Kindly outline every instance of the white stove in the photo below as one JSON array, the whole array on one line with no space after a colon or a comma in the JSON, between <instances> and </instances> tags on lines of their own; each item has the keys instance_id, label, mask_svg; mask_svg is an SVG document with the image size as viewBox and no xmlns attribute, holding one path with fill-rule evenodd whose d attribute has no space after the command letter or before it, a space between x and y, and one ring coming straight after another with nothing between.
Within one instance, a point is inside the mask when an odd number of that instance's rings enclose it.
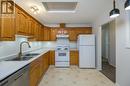
<instances>
[{"instance_id":1,"label":"white stove","mask_svg":"<svg viewBox=\"0 0 130 86\"><path fill-rule=\"evenodd\" d=\"M69 43L68 39L57 39L57 46L55 52L55 67L62 67L60 68L65 67L69 67L70 65L70 54Z\"/></svg>"}]
</instances>

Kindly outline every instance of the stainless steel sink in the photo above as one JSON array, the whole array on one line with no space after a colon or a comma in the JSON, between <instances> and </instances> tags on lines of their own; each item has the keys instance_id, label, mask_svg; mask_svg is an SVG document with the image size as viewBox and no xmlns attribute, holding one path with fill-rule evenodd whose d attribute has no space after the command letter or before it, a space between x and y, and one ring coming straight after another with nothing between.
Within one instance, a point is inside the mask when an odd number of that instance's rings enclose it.
<instances>
[{"instance_id":1,"label":"stainless steel sink","mask_svg":"<svg viewBox=\"0 0 130 86\"><path fill-rule=\"evenodd\" d=\"M26 54L22 56L20 57L22 58L17 57L12 59L5 60L8 61L25 61L35 57L40 54L38 53L28 53L30 54Z\"/></svg>"}]
</instances>

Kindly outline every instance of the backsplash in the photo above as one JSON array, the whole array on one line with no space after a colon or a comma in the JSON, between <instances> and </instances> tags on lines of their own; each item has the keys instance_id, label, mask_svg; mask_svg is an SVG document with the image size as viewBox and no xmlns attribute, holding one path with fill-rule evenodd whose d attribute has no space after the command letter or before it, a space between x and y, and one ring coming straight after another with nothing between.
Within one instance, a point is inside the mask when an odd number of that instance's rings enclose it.
<instances>
[{"instance_id":1,"label":"backsplash","mask_svg":"<svg viewBox=\"0 0 130 86\"><path fill-rule=\"evenodd\" d=\"M17 37L16 36L16 41L13 41L9 42L11 41L4 42L0 42L0 59L7 57L11 55L15 55L19 53L20 42L21 43L23 41L27 41L27 38ZM24 44L23 46L23 50L21 51L25 52L34 50L39 49L42 47L42 42L30 42L31 48L28 48L27 44Z\"/></svg>"},{"instance_id":2,"label":"backsplash","mask_svg":"<svg viewBox=\"0 0 130 86\"><path fill-rule=\"evenodd\" d=\"M21 37L16 37L16 41L5 41L7 42L3 41L5 42L0 42L0 59L6 58L12 55L17 55L19 52L20 43L23 41L27 41L27 38ZM23 46L23 50L22 51L24 52L36 50L42 48L51 48L55 49L56 45L56 42L54 41L50 41L52 42L49 41L47 42L30 42L31 48L28 48L27 44L24 44ZM77 46L76 42L70 42L70 48L72 49L76 49L77 47Z\"/></svg>"},{"instance_id":3,"label":"backsplash","mask_svg":"<svg viewBox=\"0 0 130 86\"><path fill-rule=\"evenodd\" d=\"M57 44L56 45L56 41L52 41L50 42L49 40L48 42L44 42L42 43L44 48L48 48L49 47L55 49ZM70 49L77 49L77 43L75 42L71 42L73 41L69 42Z\"/></svg>"}]
</instances>

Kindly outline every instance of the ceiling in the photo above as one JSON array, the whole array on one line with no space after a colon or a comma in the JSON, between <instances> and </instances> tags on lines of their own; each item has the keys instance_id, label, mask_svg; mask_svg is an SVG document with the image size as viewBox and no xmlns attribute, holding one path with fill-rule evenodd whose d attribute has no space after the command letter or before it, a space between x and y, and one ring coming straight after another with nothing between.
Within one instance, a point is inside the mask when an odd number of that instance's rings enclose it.
<instances>
[{"instance_id":1,"label":"ceiling","mask_svg":"<svg viewBox=\"0 0 130 86\"><path fill-rule=\"evenodd\" d=\"M111 11L107 9L112 9L112 1L114 0L16 0L16 3L24 9L30 14L34 17L39 21L44 24L54 24L63 23L82 24L91 24L100 16L101 16L102 13L108 11L108 14L105 15L109 15L109 11ZM78 2L76 7L75 12L47 12L42 2ZM39 10L39 14L33 14L30 9L31 6L37 6Z\"/></svg>"}]
</instances>

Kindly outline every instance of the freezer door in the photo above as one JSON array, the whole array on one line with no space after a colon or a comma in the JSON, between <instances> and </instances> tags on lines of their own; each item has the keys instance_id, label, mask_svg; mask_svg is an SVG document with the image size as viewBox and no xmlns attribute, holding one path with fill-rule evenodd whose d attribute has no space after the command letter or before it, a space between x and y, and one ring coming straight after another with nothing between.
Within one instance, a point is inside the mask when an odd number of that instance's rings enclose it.
<instances>
[{"instance_id":1,"label":"freezer door","mask_svg":"<svg viewBox=\"0 0 130 86\"><path fill-rule=\"evenodd\" d=\"M78 39L79 43L79 45L95 45L95 35L79 35Z\"/></svg>"},{"instance_id":2,"label":"freezer door","mask_svg":"<svg viewBox=\"0 0 130 86\"><path fill-rule=\"evenodd\" d=\"M95 46L80 46L79 49L79 67L82 68L95 68Z\"/></svg>"}]
</instances>

